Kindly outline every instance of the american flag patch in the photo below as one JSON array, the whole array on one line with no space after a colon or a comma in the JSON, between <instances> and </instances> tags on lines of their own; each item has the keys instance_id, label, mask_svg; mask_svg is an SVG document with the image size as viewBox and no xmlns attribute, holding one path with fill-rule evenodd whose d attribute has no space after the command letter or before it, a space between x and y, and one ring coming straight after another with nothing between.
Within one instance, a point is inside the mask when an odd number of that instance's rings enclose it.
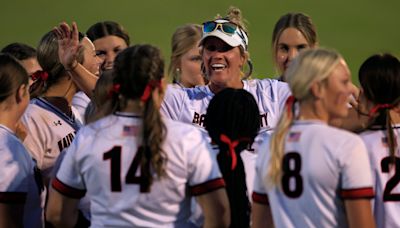
<instances>
[{"instance_id":1,"label":"american flag patch","mask_svg":"<svg viewBox=\"0 0 400 228\"><path fill-rule=\"evenodd\" d=\"M288 142L295 142L299 141L301 133L302 132L290 132L288 138Z\"/></svg>"},{"instance_id":2,"label":"american flag patch","mask_svg":"<svg viewBox=\"0 0 400 228\"><path fill-rule=\"evenodd\" d=\"M125 136L136 136L138 134L138 130L139 130L137 126L123 126L123 131L122 135Z\"/></svg>"}]
</instances>

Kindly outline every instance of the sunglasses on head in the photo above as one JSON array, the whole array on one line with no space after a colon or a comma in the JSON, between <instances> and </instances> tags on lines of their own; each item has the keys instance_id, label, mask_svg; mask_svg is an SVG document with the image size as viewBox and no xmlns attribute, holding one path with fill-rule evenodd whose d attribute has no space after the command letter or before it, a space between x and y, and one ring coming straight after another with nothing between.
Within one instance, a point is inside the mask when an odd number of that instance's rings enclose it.
<instances>
[{"instance_id":1,"label":"sunglasses on head","mask_svg":"<svg viewBox=\"0 0 400 228\"><path fill-rule=\"evenodd\" d=\"M238 26L235 24L231 22L223 22L219 23L214 21L210 21L203 23L203 32L206 33L210 33L214 31L219 28L220 30L221 31L228 35L233 35L235 32Z\"/></svg>"}]
</instances>

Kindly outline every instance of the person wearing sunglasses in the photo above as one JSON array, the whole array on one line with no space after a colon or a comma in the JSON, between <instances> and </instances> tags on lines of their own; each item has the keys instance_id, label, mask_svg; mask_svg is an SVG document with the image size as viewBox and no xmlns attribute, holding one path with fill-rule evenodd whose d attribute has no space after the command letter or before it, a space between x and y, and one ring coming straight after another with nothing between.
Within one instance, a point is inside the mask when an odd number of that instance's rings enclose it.
<instances>
[{"instance_id":1,"label":"person wearing sunglasses","mask_svg":"<svg viewBox=\"0 0 400 228\"><path fill-rule=\"evenodd\" d=\"M259 135L255 138L254 142L249 142L247 149L240 154L243 160L246 176L247 194L252 193L253 181L255 173L254 169L257 156L254 150L261 142L263 138L260 134L269 134L276 124L282 110L285 102L290 93L289 89L286 83L273 79L258 79L244 80L251 76L252 70L252 65L250 61L248 49L249 41L246 29L242 20L242 15L240 9L231 6L226 17L217 19L203 23L203 33L201 41L200 39L202 62L202 70L204 75L209 81L208 85L182 89L171 86L168 87L166 93L161 109L162 114L168 118L187 123L192 124L204 130L207 107L214 95L226 88L243 89L247 91L255 98L259 110L260 126Z\"/></svg>"},{"instance_id":2,"label":"person wearing sunglasses","mask_svg":"<svg viewBox=\"0 0 400 228\"><path fill-rule=\"evenodd\" d=\"M250 61L248 49L249 41L246 29L242 20L242 15L240 10L235 7L231 7L226 17L217 19L203 23L203 35L200 41L202 62L202 71L204 75L209 81L208 85L184 89L175 88L171 86L167 89L165 98L161 108L162 113L167 117L176 120L192 124L203 128L206 110L209 102L214 95L225 88L229 88L244 89L251 93L257 100L260 114L261 126L262 131L271 130L275 125L286 100L290 93L287 84L273 79L260 79L244 80L251 76L253 66ZM248 68L247 72L243 71Z\"/></svg>"}]
</instances>

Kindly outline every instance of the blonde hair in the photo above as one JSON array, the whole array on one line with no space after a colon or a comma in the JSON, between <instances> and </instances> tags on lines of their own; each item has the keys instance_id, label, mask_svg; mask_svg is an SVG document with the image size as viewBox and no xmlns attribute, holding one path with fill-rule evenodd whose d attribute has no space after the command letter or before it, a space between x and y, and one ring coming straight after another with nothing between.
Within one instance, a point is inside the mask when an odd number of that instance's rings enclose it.
<instances>
[{"instance_id":1,"label":"blonde hair","mask_svg":"<svg viewBox=\"0 0 400 228\"><path fill-rule=\"evenodd\" d=\"M240 9L234 6L230 6L227 13L226 17L222 18L232 22L239 26L240 28L248 34L247 27L246 29L247 20L244 19L242 15L242 13ZM218 20L218 15L217 18Z\"/></svg>"},{"instance_id":2,"label":"blonde hair","mask_svg":"<svg viewBox=\"0 0 400 228\"><path fill-rule=\"evenodd\" d=\"M341 55L334 51L319 48L317 49L312 49L304 51L296 58L285 72L285 76L295 99L301 102L303 100L310 99L312 95L310 89L313 83L318 82L324 82L330 75L333 70L340 62L342 58ZM264 181L268 184L273 185L280 186L280 181L282 174L282 161L284 153L285 138L294 119L293 111L283 112L271 139L270 148L271 158L269 162L269 169Z\"/></svg>"},{"instance_id":3,"label":"blonde hair","mask_svg":"<svg viewBox=\"0 0 400 228\"><path fill-rule=\"evenodd\" d=\"M177 28L172 37L171 44L172 50L168 72L173 78L173 83L179 83L180 81L179 73L176 71L181 61L182 56L193 48L201 38L202 32L201 26L196 24L188 24Z\"/></svg>"}]
</instances>

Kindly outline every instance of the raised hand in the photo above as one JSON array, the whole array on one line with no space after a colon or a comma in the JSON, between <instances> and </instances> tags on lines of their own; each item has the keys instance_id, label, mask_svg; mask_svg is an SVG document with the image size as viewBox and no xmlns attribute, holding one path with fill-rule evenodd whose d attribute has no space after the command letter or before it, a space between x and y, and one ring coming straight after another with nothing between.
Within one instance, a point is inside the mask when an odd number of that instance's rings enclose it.
<instances>
[{"instance_id":1,"label":"raised hand","mask_svg":"<svg viewBox=\"0 0 400 228\"><path fill-rule=\"evenodd\" d=\"M56 35L58 40L58 46L59 50L58 52L60 61L63 65L66 70L73 70L78 64L77 59L79 52L82 47L79 43L79 39L78 30L76 23L72 21L72 30L67 23L63 22L59 24L59 26L54 28L53 31Z\"/></svg>"}]
</instances>

